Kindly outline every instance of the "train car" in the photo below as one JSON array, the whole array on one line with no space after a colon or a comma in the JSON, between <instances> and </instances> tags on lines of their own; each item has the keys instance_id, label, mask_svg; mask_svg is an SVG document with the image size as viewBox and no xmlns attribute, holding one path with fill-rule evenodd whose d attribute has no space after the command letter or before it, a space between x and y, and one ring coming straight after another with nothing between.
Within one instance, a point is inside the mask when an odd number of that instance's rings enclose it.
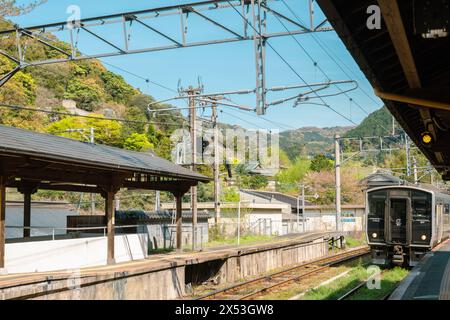
<instances>
[{"instance_id":1,"label":"train car","mask_svg":"<svg viewBox=\"0 0 450 320\"><path fill-rule=\"evenodd\" d=\"M450 235L450 195L437 192L429 189L413 186L402 186L388 186L373 188L366 191L366 230L367 242L371 248L373 264L395 264L415 266L424 254Z\"/></svg>"}]
</instances>

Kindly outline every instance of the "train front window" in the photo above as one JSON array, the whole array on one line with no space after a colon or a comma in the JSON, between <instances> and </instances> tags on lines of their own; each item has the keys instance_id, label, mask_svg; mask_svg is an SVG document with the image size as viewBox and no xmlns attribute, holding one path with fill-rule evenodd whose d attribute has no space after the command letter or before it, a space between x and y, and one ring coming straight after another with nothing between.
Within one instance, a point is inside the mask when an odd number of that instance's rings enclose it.
<instances>
[{"instance_id":1,"label":"train front window","mask_svg":"<svg viewBox=\"0 0 450 320\"><path fill-rule=\"evenodd\" d=\"M432 196L430 193L416 190L411 191L412 211L412 229L411 242L414 244L429 244L431 239L432 226L431 222L432 218Z\"/></svg>"},{"instance_id":2,"label":"train front window","mask_svg":"<svg viewBox=\"0 0 450 320\"><path fill-rule=\"evenodd\" d=\"M367 231L370 242L384 242L384 230L385 208L387 195L386 191L373 191L368 193L368 202L369 208L367 226Z\"/></svg>"},{"instance_id":3,"label":"train front window","mask_svg":"<svg viewBox=\"0 0 450 320\"><path fill-rule=\"evenodd\" d=\"M419 191L413 191L411 193L412 205L412 209L413 219L421 219L430 220L431 218L432 205L431 204L431 195L432 194Z\"/></svg>"}]
</instances>

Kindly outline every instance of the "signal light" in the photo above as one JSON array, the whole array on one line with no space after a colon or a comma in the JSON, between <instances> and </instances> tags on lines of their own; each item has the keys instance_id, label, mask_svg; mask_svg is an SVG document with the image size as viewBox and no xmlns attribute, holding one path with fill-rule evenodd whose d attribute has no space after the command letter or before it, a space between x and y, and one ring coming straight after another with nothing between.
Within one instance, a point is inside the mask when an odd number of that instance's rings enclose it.
<instances>
[{"instance_id":1,"label":"signal light","mask_svg":"<svg viewBox=\"0 0 450 320\"><path fill-rule=\"evenodd\" d=\"M421 139L424 145L429 145L433 142L433 138L431 134L429 132L425 132L421 134Z\"/></svg>"}]
</instances>

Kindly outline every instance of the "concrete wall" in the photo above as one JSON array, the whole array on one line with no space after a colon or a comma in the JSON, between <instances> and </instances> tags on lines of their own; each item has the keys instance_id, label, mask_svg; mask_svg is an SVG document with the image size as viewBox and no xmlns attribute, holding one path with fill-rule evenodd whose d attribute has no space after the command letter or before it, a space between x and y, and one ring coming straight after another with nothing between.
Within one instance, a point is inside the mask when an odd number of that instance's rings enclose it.
<instances>
[{"instance_id":1,"label":"concrete wall","mask_svg":"<svg viewBox=\"0 0 450 320\"><path fill-rule=\"evenodd\" d=\"M170 255L163 260L155 261L147 260L133 266L122 267L118 265L116 270L94 272L94 269L81 277L69 273L52 278L43 275L41 282L33 278L33 283L26 283L0 287L0 299L68 299L72 300L83 299L110 299L115 300L138 299L176 299L185 295L186 285L200 283L204 281L215 279L215 283L231 283L250 276L259 275L281 267L285 267L295 264L326 256L328 252L328 245L321 236L313 240L291 239L281 242L247 246L214 253L206 252L197 255L195 259L191 257L176 257L172 259Z\"/></svg>"},{"instance_id":2,"label":"concrete wall","mask_svg":"<svg viewBox=\"0 0 450 320\"><path fill-rule=\"evenodd\" d=\"M306 210L306 225L307 231L332 231L336 229L336 216L335 212L332 208ZM341 221L342 231L355 232L363 231L364 227L364 221L365 209L361 208L343 208L341 214Z\"/></svg>"},{"instance_id":3,"label":"concrete wall","mask_svg":"<svg viewBox=\"0 0 450 320\"><path fill-rule=\"evenodd\" d=\"M254 252L245 253L245 250L241 255L232 256L225 260L220 265L208 263L204 263L203 266L199 265L194 265L190 272L202 273L198 275L190 275L189 278L194 279L202 279L201 274L208 274L208 277L213 280L215 284L229 283L238 281L250 276L254 276L266 273L272 270L308 261L326 256L328 252L328 244L321 238L307 244L299 244L267 249L262 248ZM214 268L218 268L213 272L210 270ZM201 280L206 282L206 279Z\"/></svg>"},{"instance_id":4,"label":"concrete wall","mask_svg":"<svg viewBox=\"0 0 450 320\"><path fill-rule=\"evenodd\" d=\"M173 268L151 272L133 276L129 276L109 281L103 281L95 285L87 286L77 286L73 289L47 294L32 299L35 300L128 300L167 300L182 297L185 293L184 267L173 267ZM55 283L53 287L58 288L61 284ZM47 289L52 291L52 285Z\"/></svg>"},{"instance_id":5,"label":"concrete wall","mask_svg":"<svg viewBox=\"0 0 450 320\"><path fill-rule=\"evenodd\" d=\"M6 272L11 273L39 272L56 270L73 269L92 266L106 265L107 259L107 237L96 237L48 241L40 241L13 243L7 243L5 256L6 262ZM125 234L115 236L115 252L116 262L123 262L127 261L145 259L148 254L148 236L145 234Z\"/></svg>"}]
</instances>

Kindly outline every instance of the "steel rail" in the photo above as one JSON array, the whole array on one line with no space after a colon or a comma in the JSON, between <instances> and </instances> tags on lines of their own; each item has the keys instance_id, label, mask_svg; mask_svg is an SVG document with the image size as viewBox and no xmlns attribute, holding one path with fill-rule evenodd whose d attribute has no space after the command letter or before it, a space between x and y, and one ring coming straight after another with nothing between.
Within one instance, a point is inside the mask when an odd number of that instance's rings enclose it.
<instances>
[{"instance_id":1,"label":"steel rail","mask_svg":"<svg viewBox=\"0 0 450 320\"><path fill-rule=\"evenodd\" d=\"M328 268L331 266L360 257L369 253L368 247L364 246L322 258L316 259L312 261L261 277L230 286L226 288L217 290L197 298L196 300L208 300L226 297L228 295L233 295L233 291L237 293L237 299L242 300L247 300L264 294L276 288L312 275ZM270 284L252 292L239 295L238 292L241 289L248 291L248 286L252 285L264 284L264 282L268 282ZM307 270L310 268L315 268L311 270ZM306 271L299 274L297 274L302 271ZM270 283L274 281L275 280L275 283Z\"/></svg>"}]
</instances>

